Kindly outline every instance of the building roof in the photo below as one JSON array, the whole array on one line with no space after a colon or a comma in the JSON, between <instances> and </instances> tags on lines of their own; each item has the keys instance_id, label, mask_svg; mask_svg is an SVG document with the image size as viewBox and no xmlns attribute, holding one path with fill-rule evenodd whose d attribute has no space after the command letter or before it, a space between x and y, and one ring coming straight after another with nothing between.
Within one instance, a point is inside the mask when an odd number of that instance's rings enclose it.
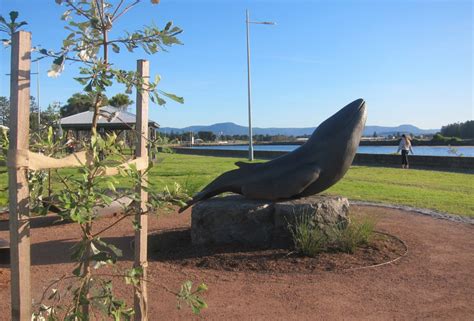
<instances>
[{"instance_id":1,"label":"building roof","mask_svg":"<svg viewBox=\"0 0 474 321\"><path fill-rule=\"evenodd\" d=\"M136 124L136 115L112 106L105 106L100 109L100 114L98 122L98 128L115 129L131 129L128 127ZM61 127L67 129L90 129L92 123L93 113L92 111L87 111L61 118ZM153 121L149 120L149 127L159 128L159 124Z\"/></svg>"}]
</instances>

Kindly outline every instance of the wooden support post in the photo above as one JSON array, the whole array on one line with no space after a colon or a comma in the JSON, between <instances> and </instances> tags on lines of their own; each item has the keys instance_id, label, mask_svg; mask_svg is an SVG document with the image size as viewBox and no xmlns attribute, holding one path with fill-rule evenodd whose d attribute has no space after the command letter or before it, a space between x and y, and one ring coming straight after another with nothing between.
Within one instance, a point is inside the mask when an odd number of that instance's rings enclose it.
<instances>
[{"instance_id":1,"label":"wooden support post","mask_svg":"<svg viewBox=\"0 0 474 321\"><path fill-rule=\"evenodd\" d=\"M26 167L19 168L14 164L17 151L29 149L29 124L30 90L31 42L31 36L29 32L20 31L13 34L11 53L10 122L9 169L9 220L11 251L11 318L16 321L31 320L30 268L30 237L29 214L29 191Z\"/></svg>"},{"instance_id":2,"label":"wooden support post","mask_svg":"<svg viewBox=\"0 0 474 321\"><path fill-rule=\"evenodd\" d=\"M135 320L148 320L147 307L148 300L146 280L147 278L147 244L148 224L147 207L148 193L142 188L146 186L146 182L142 181L140 186L137 186L141 199L135 220L140 224L141 228L135 232L135 267L141 267L143 271L142 280L139 285L141 291L136 291L134 299L135 316ZM140 135L138 135L138 143L136 147L136 157L145 157L148 161L148 152L146 139L148 136L148 102L149 100L148 93L145 89L146 85L149 81L149 62L145 60L137 60L137 71L142 78L143 76L145 84L142 92L137 90L136 103L137 101L136 129Z\"/></svg>"}]
</instances>

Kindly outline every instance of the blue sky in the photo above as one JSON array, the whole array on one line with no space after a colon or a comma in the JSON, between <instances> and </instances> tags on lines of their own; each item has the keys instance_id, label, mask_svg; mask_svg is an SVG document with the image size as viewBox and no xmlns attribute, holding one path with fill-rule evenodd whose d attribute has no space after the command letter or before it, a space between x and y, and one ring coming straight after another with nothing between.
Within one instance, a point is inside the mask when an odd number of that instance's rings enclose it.
<instances>
[{"instance_id":1,"label":"blue sky","mask_svg":"<svg viewBox=\"0 0 474 321\"><path fill-rule=\"evenodd\" d=\"M141 4L117 22L114 31L133 30L152 22L162 27L169 19L185 30L180 37L184 45L170 48L169 52L148 56L141 51L136 54L112 55L112 62L124 69L134 69L136 59L145 58L151 61L151 74L162 75L161 89L184 96L185 104L170 103L164 108L152 105L150 117L165 127L181 127L231 121L243 125L247 125L247 84L245 22L245 9L249 8L252 20L268 20L277 22L277 26L251 25L253 125L260 127L314 127L347 103L360 97L366 99L368 106L368 124L389 126L410 123L422 128L437 128L448 123L473 119L473 5L471 1L451 0L447 1L414 0L290 1L276 0L254 1L222 0L218 1L164 0L158 5L152 6L148 0L143 0ZM33 32L33 45L41 44L45 48L58 48L65 34L64 22L59 19L64 9L52 0L0 0L0 13L5 16L11 10L19 10L21 19L30 22L26 29ZM45 106L54 101L65 102L70 95L81 90L81 86L71 78L77 74L78 64L67 65L65 72L58 78L52 79L45 76L50 62L41 62L41 105ZM1 48L0 53L1 63L0 96L9 96L9 80L4 74L9 72L9 50ZM109 92L108 97L124 89L118 85Z\"/></svg>"}]
</instances>

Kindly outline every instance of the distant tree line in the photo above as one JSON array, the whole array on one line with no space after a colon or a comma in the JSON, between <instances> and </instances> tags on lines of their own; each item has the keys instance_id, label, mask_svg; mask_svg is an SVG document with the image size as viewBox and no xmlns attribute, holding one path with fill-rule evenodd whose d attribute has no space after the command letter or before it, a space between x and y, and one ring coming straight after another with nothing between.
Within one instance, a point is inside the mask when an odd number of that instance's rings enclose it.
<instances>
[{"instance_id":1,"label":"distant tree line","mask_svg":"<svg viewBox=\"0 0 474 321\"><path fill-rule=\"evenodd\" d=\"M449 137L457 137L466 139L473 138L474 138L474 120L470 120L468 121L449 124L445 126L442 126L441 131L441 135Z\"/></svg>"},{"instance_id":2,"label":"distant tree line","mask_svg":"<svg viewBox=\"0 0 474 321\"><path fill-rule=\"evenodd\" d=\"M217 135L210 131L186 132L175 132L171 131L170 133L160 133L160 136L165 137L170 141L176 140L183 141L189 141L193 135L195 139L201 139L206 142L231 141L248 141L248 135L228 135L220 134L222 135ZM257 135L253 135L253 140L256 142L289 142L296 141L297 138L303 137L307 138L309 135L298 136L276 135L265 135L259 134Z\"/></svg>"}]
</instances>

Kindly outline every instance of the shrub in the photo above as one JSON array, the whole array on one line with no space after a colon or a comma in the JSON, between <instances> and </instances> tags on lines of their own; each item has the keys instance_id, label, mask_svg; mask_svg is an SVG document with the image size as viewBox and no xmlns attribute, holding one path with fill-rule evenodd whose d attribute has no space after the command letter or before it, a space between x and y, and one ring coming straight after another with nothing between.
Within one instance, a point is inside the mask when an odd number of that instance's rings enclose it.
<instances>
[{"instance_id":1,"label":"shrub","mask_svg":"<svg viewBox=\"0 0 474 321\"><path fill-rule=\"evenodd\" d=\"M445 144L452 143L457 143L462 141L463 140L458 137L452 137L444 136L438 133L433 136L432 141L434 142L447 143Z\"/></svg>"}]
</instances>

